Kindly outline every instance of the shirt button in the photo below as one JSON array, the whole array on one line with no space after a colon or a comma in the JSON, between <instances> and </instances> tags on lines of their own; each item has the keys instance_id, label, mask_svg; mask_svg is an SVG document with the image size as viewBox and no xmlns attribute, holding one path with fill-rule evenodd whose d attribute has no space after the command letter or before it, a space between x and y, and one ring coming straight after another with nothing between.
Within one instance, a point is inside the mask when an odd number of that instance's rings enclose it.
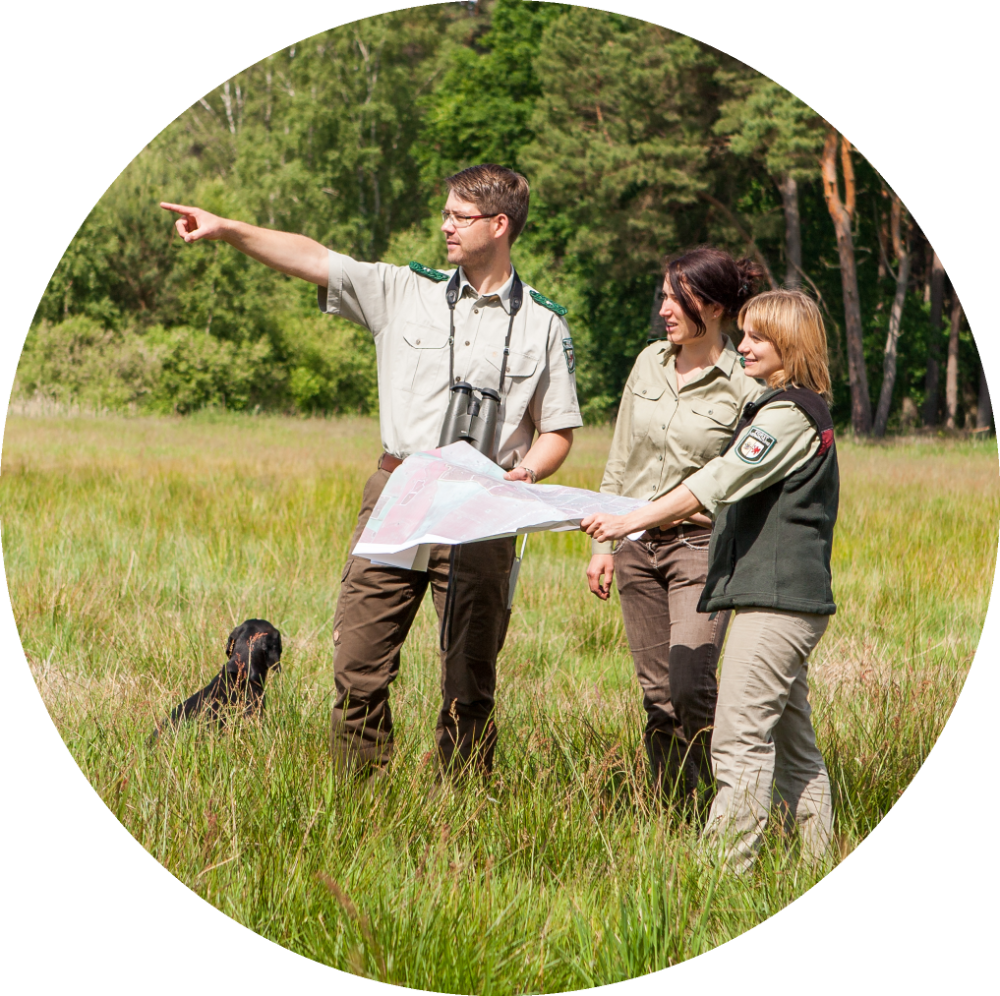
<instances>
[{"instance_id":1,"label":"shirt button","mask_svg":"<svg viewBox=\"0 0 1000 996\"><path fill-rule=\"evenodd\" d=\"M646 389L643 389L641 392L642 395L646 395L647 392Z\"/></svg>"},{"instance_id":2,"label":"shirt button","mask_svg":"<svg viewBox=\"0 0 1000 996\"><path fill-rule=\"evenodd\" d=\"M661 463L663 459L663 458L662 454L658 456L658 459Z\"/></svg>"},{"instance_id":3,"label":"shirt button","mask_svg":"<svg viewBox=\"0 0 1000 996\"><path fill-rule=\"evenodd\" d=\"M479 309L477 308L474 309L474 314L478 314L479 313Z\"/></svg>"},{"instance_id":4,"label":"shirt button","mask_svg":"<svg viewBox=\"0 0 1000 996\"><path fill-rule=\"evenodd\" d=\"M666 428L665 424L662 424L661 427L661 429L665 429Z\"/></svg>"},{"instance_id":5,"label":"shirt button","mask_svg":"<svg viewBox=\"0 0 1000 996\"><path fill-rule=\"evenodd\" d=\"M470 345L470 341L466 340L464 344L466 345L464 346L468 346Z\"/></svg>"},{"instance_id":6,"label":"shirt button","mask_svg":"<svg viewBox=\"0 0 1000 996\"><path fill-rule=\"evenodd\" d=\"M415 342L416 345L420 345L421 341L420 339L417 339Z\"/></svg>"}]
</instances>

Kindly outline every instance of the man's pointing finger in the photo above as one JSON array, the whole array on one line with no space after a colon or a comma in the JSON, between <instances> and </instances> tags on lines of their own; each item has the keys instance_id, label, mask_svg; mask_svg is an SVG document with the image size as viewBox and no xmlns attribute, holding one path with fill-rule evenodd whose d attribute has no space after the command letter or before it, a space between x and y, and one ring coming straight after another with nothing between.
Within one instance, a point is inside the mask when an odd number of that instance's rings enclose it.
<instances>
[{"instance_id":1,"label":"man's pointing finger","mask_svg":"<svg viewBox=\"0 0 1000 996\"><path fill-rule=\"evenodd\" d=\"M160 207L164 209L179 213L188 214L193 214L196 209L192 207L164 202L160 202Z\"/></svg>"}]
</instances>

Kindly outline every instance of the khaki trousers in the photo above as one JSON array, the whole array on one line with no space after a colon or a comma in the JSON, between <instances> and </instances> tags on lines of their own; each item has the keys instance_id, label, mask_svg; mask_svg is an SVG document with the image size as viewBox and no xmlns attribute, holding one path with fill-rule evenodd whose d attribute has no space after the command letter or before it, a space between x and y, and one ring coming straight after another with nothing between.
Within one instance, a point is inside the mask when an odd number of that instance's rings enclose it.
<instances>
[{"instance_id":1,"label":"khaki trousers","mask_svg":"<svg viewBox=\"0 0 1000 996\"><path fill-rule=\"evenodd\" d=\"M676 790L689 794L697 787L699 775L711 783L709 733L713 724L717 697L716 668L730 613L700 614L696 608L706 580L711 528L683 525L664 534L646 533L636 541L624 540L614 554L615 571L627 636L647 715L644 740L654 784L667 793Z\"/></svg>"},{"instance_id":2,"label":"khaki trousers","mask_svg":"<svg viewBox=\"0 0 1000 996\"><path fill-rule=\"evenodd\" d=\"M331 746L335 768L386 766L393 752L393 727L388 688L398 675L401 650L428 586L440 621L448 592L451 546L434 546L425 572L378 566L363 558L349 557L343 575L334 621L334 668L336 698L333 710ZM497 656L505 638L508 620L508 582L515 555L512 537L456 547L456 580L452 595L447 651L441 654L441 707L435 729L440 761L446 770L464 768L471 763L486 771L491 770L497 733L493 717ZM350 544L353 550L390 475L380 468L366 483L357 524Z\"/></svg>"},{"instance_id":3,"label":"khaki trousers","mask_svg":"<svg viewBox=\"0 0 1000 996\"><path fill-rule=\"evenodd\" d=\"M808 697L807 661L828 626L829 616L747 608L735 610L722 665L715 724L711 746L717 789L705 832L706 841L717 839L726 842L726 863L733 871L743 871L752 864L774 805L781 813L786 829L799 828L804 854L816 860L829 846L832 827L831 791L827 771L815 740Z\"/></svg>"}]
</instances>

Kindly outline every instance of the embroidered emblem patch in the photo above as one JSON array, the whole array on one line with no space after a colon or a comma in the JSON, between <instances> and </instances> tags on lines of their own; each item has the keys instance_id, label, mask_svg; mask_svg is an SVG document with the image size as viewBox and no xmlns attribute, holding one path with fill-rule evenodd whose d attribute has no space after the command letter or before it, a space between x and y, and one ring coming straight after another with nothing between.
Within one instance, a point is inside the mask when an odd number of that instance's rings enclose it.
<instances>
[{"instance_id":1,"label":"embroidered emblem patch","mask_svg":"<svg viewBox=\"0 0 1000 996\"><path fill-rule=\"evenodd\" d=\"M776 439L765 431L755 426L751 426L747 431L737 450L738 455L745 463L754 464L760 463L763 458L775 444Z\"/></svg>"},{"instance_id":2,"label":"embroidered emblem patch","mask_svg":"<svg viewBox=\"0 0 1000 996\"><path fill-rule=\"evenodd\" d=\"M575 370L575 352L573 342L571 337L564 337L562 340L563 349L569 373L573 374Z\"/></svg>"}]
</instances>

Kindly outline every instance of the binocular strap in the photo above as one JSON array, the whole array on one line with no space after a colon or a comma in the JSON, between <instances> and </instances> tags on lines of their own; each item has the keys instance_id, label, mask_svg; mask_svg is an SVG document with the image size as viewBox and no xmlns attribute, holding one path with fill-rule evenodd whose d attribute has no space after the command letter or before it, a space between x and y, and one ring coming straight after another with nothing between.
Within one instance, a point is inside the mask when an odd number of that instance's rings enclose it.
<instances>
[{"instance_id":1,"label":"binocular strap","mask_svg":"<svg viewBox=\"0 0 1000 996\"><path fill-rule=\"evenodd\" d=\"M514 319L523 302L523 285L514 269L509 302L510 314L503 352L498 390L502 397L505 380L506 369ZM454 313L459 294L460 276L460 269L456 269L449 282L446 291L446 299L449 309L449 377L448 381L449 389L455 383L454 362L454 346L455 336Z\"/></svg>"},{"instance_id":2,"label":"binocular strap","mask_svg":"<svg viewBox=\"0 0 1000 996\"><path fill-rule=\"evenodd\" d=\"M517 586L519 571L524 555L528 534L526 533L522 536L522 541L520 553L516 556L510 573L507 606L507 611L511 610Z\"/></svg>"}]
</instances>

